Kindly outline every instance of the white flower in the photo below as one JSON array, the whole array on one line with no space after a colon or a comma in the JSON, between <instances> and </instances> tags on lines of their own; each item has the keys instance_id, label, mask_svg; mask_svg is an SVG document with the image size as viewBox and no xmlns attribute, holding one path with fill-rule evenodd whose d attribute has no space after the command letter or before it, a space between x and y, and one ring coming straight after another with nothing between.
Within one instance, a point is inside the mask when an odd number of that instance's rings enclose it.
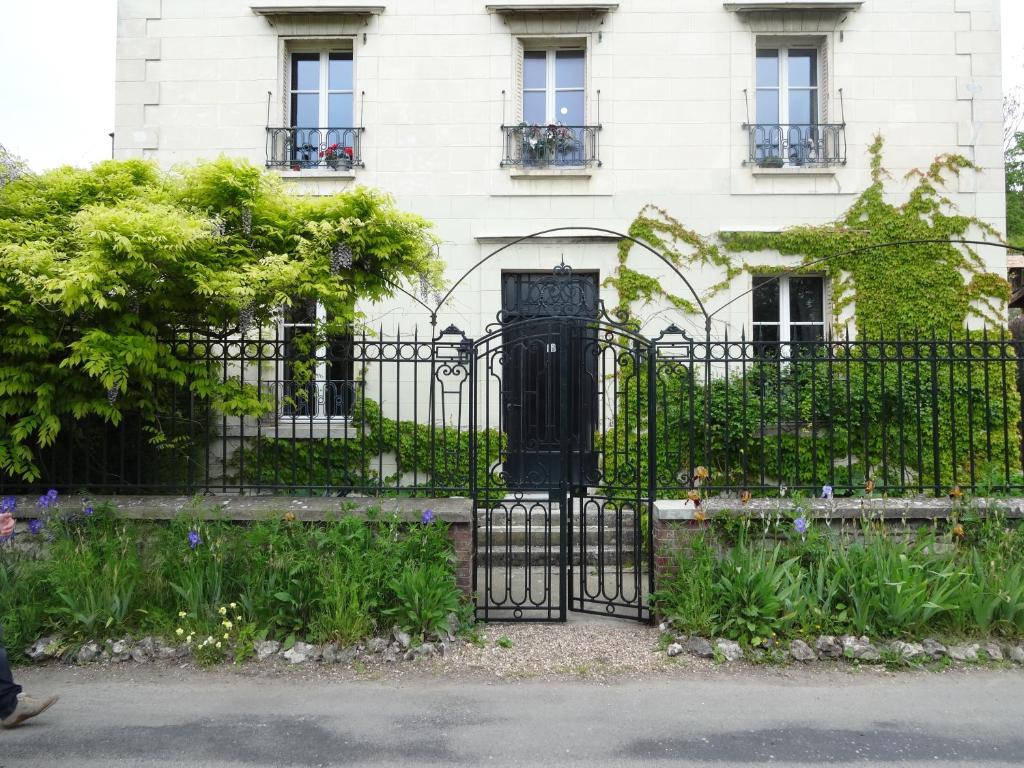
<instances>
[{"instance_id":1,"label":"white flower","mask_svg":"<svg viewBox=\"0 0 1024 768\"><path fill-rule=\"evenodd\" d=\"M219 649L223 646L222 645L220 641L217 641L215 645L216 648Z\"/></svg>"},{"instance_id":2,"label":"white flower","mask_svg":"<svg viewBox=\"0 0 1024 768\"><path fill-rule=\"evenodd\" d=\"M181 611L178 613L178 617L184 619L182 618L186 618L187 614L185 611Z\"/></svg>"},{"instance_id":3,"label":"white flower","mask_svg":"<svg viewBox=\"0 0 1024 768\"><path fill-rule=\"evenodd\" d=\"M224 615L226 615L227 611L227 607L222 606L219 610L219 614L223 616Z\"/></svg>"},{"instance_id":4,"label":"white flower","mask_svg":"<svg viewBox=\"0 0 1024 768\"><path fill-rule=\"evenodd\" d=\"M231 621L225 620L226 621L222 622L223 626L228 630L232 629L233 625Z\"/></svg>"},{"instance_id":5,"label":"white flower","mask_svg":"<svg viewBox=\"0 0 1024 768\"><path fill-rule=\"evenodd\" d=\"M230 609L234 610L237 608L237 604L234 602L230 602L229 605Z\"/></svg>"},{"instance_id":6,"label":"white flower","mask_svg":"<svg viewBox=\"0 0 1024 768\"><path fill-rule=\"evenodd\" d=\"M183 635L184 633L184 629L180 627L176 629L176 633L179 637Z\"/></svg>"},{"instance_id":7,"label":"white flower","mask_svg":"<svg viewBox=\"0 0 1024 768\"><path fill-rule=\"evenodd\" d=\"M224 633L223 638L224 640L228 640L230 636L229 635L228 633Z\"/></svg>"}]
</instances>

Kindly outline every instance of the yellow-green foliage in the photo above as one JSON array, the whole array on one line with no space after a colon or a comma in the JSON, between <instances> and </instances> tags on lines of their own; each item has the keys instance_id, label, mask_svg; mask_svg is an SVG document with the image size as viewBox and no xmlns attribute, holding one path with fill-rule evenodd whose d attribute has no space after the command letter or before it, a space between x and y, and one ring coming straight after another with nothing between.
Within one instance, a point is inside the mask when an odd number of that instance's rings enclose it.
<instances>
[{"instance_id":1,"label":"yellow-green foliage","mask_svg":"<svg viewBox=\"0 0 1024 768\"><path fill-rule=\"evenodd\" d=\"M242 315L255 324L268 322L280 307L302 299L320 301L338 324L353 320L355 300L390 295L392 283L417 276L437 283L441 268L433 253L434 239L425 220L396 210L388 196L362 188L330 197L298 197L287 194L280 181L249 163L222 158L170 175L143 161L103 162L86 171L67 167L0 186L0 473L35 480L37 449L52 443L69 419L98 418L116 425L127 412L139 414L156 443L164 439L158 416L173 418L172 389L192 393L223 413L261 415L266 409L253 387L222 381L217 371L195 362L186 347L167 342L187 334L197 339L237 331ZM342 243L352 248L352 269L332 270L332 251Z\"/></svg>"}]
</instances>

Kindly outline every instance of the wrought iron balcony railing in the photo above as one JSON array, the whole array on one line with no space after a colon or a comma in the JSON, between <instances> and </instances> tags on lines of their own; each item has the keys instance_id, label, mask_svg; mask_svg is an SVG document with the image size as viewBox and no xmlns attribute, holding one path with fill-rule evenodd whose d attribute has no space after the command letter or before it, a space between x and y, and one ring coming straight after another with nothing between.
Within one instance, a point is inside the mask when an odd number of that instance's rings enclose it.
<instances>
[{"instance_id":1,"label":"wrought iron balcony railing","mask_svg":"<svg viewBox=\"0 0 1024 768\"><path fill-rule=\"evenodd\" d=\"M559 124L543 125L531 125L523 123L515 126L501 126L504 137L504 156L500 166L507 167L542 168L547 167L584 167L596 164L600 167L598 136L602 126L567 126Z\"/></svg>"},{"instance_id":2,"label":"wrought iron balcony railing","mask_svg":"<svg viewBox=\"0 0 1024 768\"><path fill-rule=\"evenodd\" d=\"M745 124L749 139L749 151L747 164L768 168L795 167L824 167L845 165L847 160L845 124Z\"/></svg>"},{"instance_id":3,"label":"wrought iron balcony railing","mask_svg":"<svg viewBox=\"0 0 1024 768\"><path fill-rule=\"evenodd\" d=\"M364 129L359 127L312 128L302 127L267 128L267 167L299 169L326 168L337 170L346 170L363 166L361 155L361 135Z\"/></svg>"}]
</instances>

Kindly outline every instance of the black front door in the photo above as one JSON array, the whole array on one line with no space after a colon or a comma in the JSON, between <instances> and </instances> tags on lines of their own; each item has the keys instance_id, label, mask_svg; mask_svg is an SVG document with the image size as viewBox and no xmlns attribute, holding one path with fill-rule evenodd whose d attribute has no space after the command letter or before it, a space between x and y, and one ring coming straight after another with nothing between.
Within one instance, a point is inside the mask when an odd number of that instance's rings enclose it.
<instances>
[{"instance_id":1,"label":"black front door","mask_svg":"<svg viewBox=\"0 0 1024 768\"><path fill-rule=\"evenodd\" d=\"M594 349L596 332L593 320L598 316L598 279L596 273L575 273L567 268L553 273L506 272L502 277L502 344L505 350L501 362L503 424L508 446L504 468L506 486L513 491L554 491L565 478L573 490L586 488L587 478L594 476L597 461L594 445L597 398L597 356L587 353ZM564 452L563 431L569 435L569 453Z\"/></svg>"}]
</instances>

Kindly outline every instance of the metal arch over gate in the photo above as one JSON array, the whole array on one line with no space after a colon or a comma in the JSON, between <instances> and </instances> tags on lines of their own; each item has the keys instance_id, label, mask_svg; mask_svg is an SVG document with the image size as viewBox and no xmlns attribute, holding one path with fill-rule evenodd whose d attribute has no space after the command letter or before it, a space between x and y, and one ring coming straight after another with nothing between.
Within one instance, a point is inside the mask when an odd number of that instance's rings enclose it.
<instances>
[{"instance_id":1,"label":"metal arch over gate","mask_svg":"<svg viewBox=\"0 0 1024 768\"><path fill-rule=\"evenodd\" d=\"M474 344L471 366L471 460L474 466L474 542L477 563L474 586L478 617L487 620L563 621L571 610L649 621L648 597L653 585L653 553L649 521L653 495L653 444L646 436L654 431L654 398L649 396L656 362L653 343L608 317L600 301L595 273L576 273L563 263L549 273L504 273L501 308L496 323Z\"/></svg>"}]
</instances>

